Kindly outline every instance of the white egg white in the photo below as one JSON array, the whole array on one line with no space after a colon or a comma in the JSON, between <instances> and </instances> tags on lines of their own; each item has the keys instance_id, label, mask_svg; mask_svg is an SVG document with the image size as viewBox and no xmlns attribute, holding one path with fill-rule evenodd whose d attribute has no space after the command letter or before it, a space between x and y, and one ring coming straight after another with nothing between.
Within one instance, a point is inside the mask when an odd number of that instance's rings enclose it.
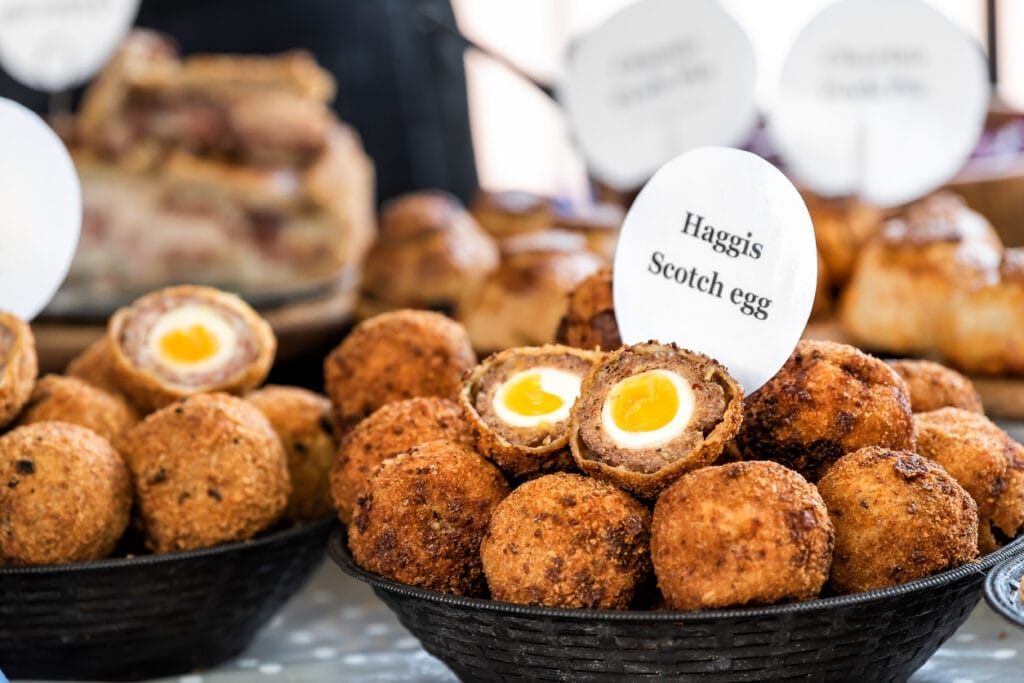
<instances>
[{"instance_id":1,"label":"white egg white","mask_svg":"<svg viewBox=\"0 0 1024 683\"><path fill-rule=\"evenodd\" d=\"M237 334L230 324L226 322L216 309L200 304L186 304L163 315L153 326L148 335L147 344L153 358L163 366L194 372L201 372L220 366L231 358L237 345ZM200 361L189 363L183 363L166 356L161 349L161 338L177 330L186 330L197 325L202 327L217 340L217 350L209 357Z\"/></svg>"},{"instance_id":2,"label":"white egg white","mask_svg":"<svg viewBox=\"0 0 1024 683\"><path fill-rule=\"evenodd\" d=\"M505 423L515 427L532 428L544 423L556 423L568 418L570 410L580 392L581 377L573 373L550 367L535 367L512 375L494 394L492 405L497 416ZM562 405L557 409L549 413L535 416L525 416L510 410L505 403L506 394L509 388L516 385L525 375L539 374L542 391L558 396L562 401Z\"/></svg>"},{"instance_id":3,"label":"white egg white","mask_svg":"<svg viewBox=\"0 0 1024 683\"><path fill-rule=\"evenodd\" d=\"M679 403L677 412L670 422L656 430L637 432L623 430L616 424L612 416L612 398L616 392L614 386L603 403L601 416L603 429L618 447L631 449L656 447L668 442L677 437L688 426L694 410L694 393L688 381L677 373L661 369L655 369L642 374L654 374L662 376L672 382L677 394Z\"/></svg>"}]
</instances>

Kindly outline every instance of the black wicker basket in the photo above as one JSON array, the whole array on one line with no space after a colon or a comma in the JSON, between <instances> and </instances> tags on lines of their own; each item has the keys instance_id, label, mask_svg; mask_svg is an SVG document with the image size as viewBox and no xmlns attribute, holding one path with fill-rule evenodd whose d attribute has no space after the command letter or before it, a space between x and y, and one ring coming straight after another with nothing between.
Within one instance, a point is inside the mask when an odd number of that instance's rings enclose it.
<instances>
[{"instance_id":1,"label":"black wicker basket","mask_svg":"<svg viewBox=\"0 0 1024 683\"><path fill-rule=\"evenodd\" d=\"M346 546L343 528L333 532L328 551L344 572L369 584L430 653L442 660L463 680L618 680L650 677L712 681L817 680L906 680L965 621L980 598L985 572L997 563L1024 551L1024 537L972 564L903 585L858 594L777 606L701 611L616 611L533 607L450 595L403 585L363 571L353 561Z\"/></svg>"},{"instance_id":2,"label":"black wicker basket","mask_svg":"<svg viewBox=\"0 0 1024 683\"><path fill-rule=\"evenodd\" d=\"M1021 592L1021 585L1024 581L1024 553L1020 553L1002 561L989 572L985 582L984 591L986 600L993 609L1010 621L1024 628L1024 596Z\"/></svg>"},{"instance_id":3,"label":"black wicker basket","mask_svg":"<svg viewBox=\"0 0 1024 683\"><path fill-rule=\"evenodd\" d=\"M135 679L178 674L209 667L237 655L269 619L303 585L323 557L327 539L334 522L334 517L264 535L248 542L238 542L200 550L62 565L0 568L0 668L10 678L36 678Z\"/></svg>"}]
</instances>

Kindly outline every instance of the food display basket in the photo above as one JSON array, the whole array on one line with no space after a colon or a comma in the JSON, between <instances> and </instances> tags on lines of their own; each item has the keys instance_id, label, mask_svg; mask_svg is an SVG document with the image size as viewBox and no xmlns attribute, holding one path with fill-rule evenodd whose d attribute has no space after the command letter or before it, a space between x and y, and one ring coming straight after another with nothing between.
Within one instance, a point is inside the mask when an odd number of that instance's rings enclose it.
<instances>
[{"instance_id":1,"label":"food display basket","mask_svg":"<svg viewBox=\"0 0 1024 683\"><path fill-rule=\"evenodd\" d=\"M301 588L324 557L326 542L335 521L333 517L265 534L256 539L197 550L59 565L0 568L0 668L10 678L129 680L185 673L210 667L237 655L282 605Z\"/></svg>"},{"instance_id":2,"label":"food display basket","mask_svg":"<svg viewBox=\"0 0 1024 683\"><path fill-rule=\"evenodd\" d=\"M367 583L425 648L465 681L491 680L605 681L648 678L704 681L831 680L906 680L955 632L978 603L987 572L1001 561L1024 556L1024 537L973 563L902 585L862 593L773 606L697 611L619 611L535 607L456 596L401 584L361 570L347 549L344 530L338 527L331 536L328 553L344 572Z\"/></svg>"}]
</instances>

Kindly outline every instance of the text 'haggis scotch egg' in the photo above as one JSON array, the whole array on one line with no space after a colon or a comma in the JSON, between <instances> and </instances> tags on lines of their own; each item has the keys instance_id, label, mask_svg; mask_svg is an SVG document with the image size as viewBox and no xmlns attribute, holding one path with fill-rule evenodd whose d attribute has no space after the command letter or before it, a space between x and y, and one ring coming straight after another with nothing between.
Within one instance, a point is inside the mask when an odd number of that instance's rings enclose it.
<instances>
[{"instance_id":1,"label":"text 'haggis scotch egg'","mask_svg":"<svg viewBox=\"0 0 1024 683\"><path fill-rule=\"evenodd\" d=\"M590 475L614 484L645 498L652 498L683 473L713 462L738 431L742 417L742 389L718 362L706 356L670 345L649 342L620 348L595 364L583 380L580 397L571 412L569 443L577 466Z\"/></svg>"},{"instance_id":2,"label":"text 'haggis scotch egg'","mask_svg":"<svg viewBox=\"0 0 1024 683\"><path fill-rule=\"evenodd\" d=\"M460 399L463 410L474 430L477 449L513 477L539 472L566 469L572 465L566 449L567 432L571 408L579 395L582 378L602 354L559 345L547 345L542 347L509 349L485 359L470 375L464 384Z\"/></svg>"},{"instance_id":3,"label":"text 'haggis scotch egg'","mask_svg":"<svg viewBox=\"0 0 1024 683\"><path fill-rule=\"evenodd\" d=\"M158 408L179 398L198 392L221 391L243 393L260 384L267 377L277 343L269 325L238 297L212 288L193 286L180 286L163 289L141 298L128 307L121 309L111 318L108 328L115 372L123 389L134 401L147 410Z\"/></svg>"}]
</instances>

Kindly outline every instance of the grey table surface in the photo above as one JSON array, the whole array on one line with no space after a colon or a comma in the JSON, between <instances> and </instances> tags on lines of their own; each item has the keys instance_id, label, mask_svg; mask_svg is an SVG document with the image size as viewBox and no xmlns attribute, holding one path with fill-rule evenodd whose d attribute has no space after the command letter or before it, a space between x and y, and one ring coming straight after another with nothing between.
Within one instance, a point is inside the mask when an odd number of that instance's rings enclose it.
<instances>
[{"instance_id":1,"label":"grey table surface","mask_svg":"<svg viewBox=\"0 0 1024 683\"><path fill-rule=\"evenodd\" d=\"M308 682L344 681L348 683L403 681L438 683L458 680L443 663L426 653L368 586L342 573L333 563L325 560L310 582L260 633L241 656L210 671L163 679L161 683L238 683L255 681ZM1024 682L1024 631L1001 618L982 601L963 625L910 680L914 683ZM1004 425L1019 440L1024 441L1024 424Z\"/></svg>"}]
</instances>

